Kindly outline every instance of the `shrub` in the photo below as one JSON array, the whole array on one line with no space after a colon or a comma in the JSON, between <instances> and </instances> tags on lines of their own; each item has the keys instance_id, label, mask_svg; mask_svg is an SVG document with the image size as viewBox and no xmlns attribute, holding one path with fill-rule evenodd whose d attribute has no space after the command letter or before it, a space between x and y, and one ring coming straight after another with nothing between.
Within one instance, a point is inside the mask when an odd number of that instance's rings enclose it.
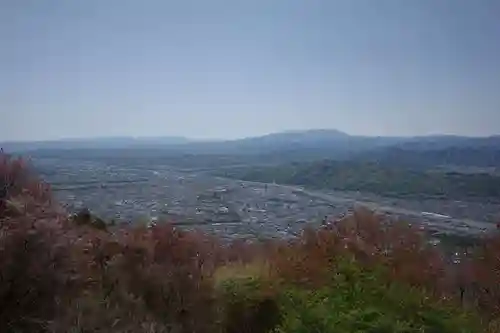
<instances>
[{"instance_id":1,"label":"shrub","mask_svg":"<svg viewBox=\"0 0 500 333\"><path fill-rule=\"evenodd\" d=\"M245 264L239 263L230 263L219 268L214 275L214 283L218 299L219 315L221 326L224 332L231 333L263 333L268 332L279 324L281 317L276 299L278 290L271 277L270 272L270 268L267 263L257 260L252 263Z\"/></svg>"},{"instance_id":2,"label":"shrub","mask_svg":"<svg viewBox=\"0 0 500 333\"><path fill-rule=\"evenodd\" d=\"M289 288L282 297L282 306L281 310L284 315L283 324L275 331L288 333L303 332L390 332L438 332L442 333L473 332L482 331L481 323L477 317L467 314L448 304L438 302L428 297L422 291L398 284L392 284L387 286L377 272L362 269L355 263L346 261L339 265L329 285L312 290L307 290L296 288Z\"/></svg>"},{"instance_id":3,"label":"shrub","mask_svg":"<svg viewBox=\"0 0 500 333\"><path fill-rule=\"evenodd\" d=\"M468 305L478 309L492 318L500 316L500 235L494 234L484 239L480 245L475 248L470 257L463 261L459 267L459 273L461 278L462 286L466 294Z\"/></svg>"},{"instance_id":4,"label":"shrub","mask_svg":"<svg viewBox=\"0 0 500 333\"><path fill-rule=\"evenodd\" d=\"M124 225L109 228L86 212L71 218L51 200L50 188L32 177L23 160L14 160L0 154L0 332L187 332L191 333L254 332L435 332L482 332L477 313L489 321L489 332L498 332L499 304L500 241L496 237L486 241L461 265L449 265L439 250L429 246L420 231L403 223L389 223L370 212L358 209L354 215L321 229L306 228L300 237L290 241L276 240L250 243L239 240L226 245L202 233L181 231L168 224L148 225ZM458 301L459 286L467 291L466 311Z\"/></svg>"},{"instance_id":5,"label":"shrub","mask_svg":"<svg viewBox=\"0 0 500 333\"><path fill-rule=\"evenodd\" d=\"M76 289L76 275L72 269L72 263L68 254L70 250L70 243L65 236L70 234L62 217L52 205L47 187L40 184L27 173L22 160L11 160L7 157L0 155L0 182L4 186L0 216L0 332L36 332L46 330L58 313L60 304L73 295Z\"/></svg>"}]
</instances>

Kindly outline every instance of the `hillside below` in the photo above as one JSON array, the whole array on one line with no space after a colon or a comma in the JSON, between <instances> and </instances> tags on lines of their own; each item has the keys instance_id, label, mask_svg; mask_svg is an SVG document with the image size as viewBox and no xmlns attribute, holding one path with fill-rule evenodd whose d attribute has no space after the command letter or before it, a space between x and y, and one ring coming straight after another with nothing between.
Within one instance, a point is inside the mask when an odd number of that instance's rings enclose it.
<instances>
[{"instance_id":1,"label":"hillside below","mask_svg":"<svg viewBox=\"0 0 500 333\"><path fill-rule=\"evenodd\" d=\"M255 167L257 166L228 168L214 171L218 175L252 181L269 182L307 186L313 188L346 191L359 191L399 197L445 197L451 199L476 199L484 201L500 202L500 176L494 173L482 172L461 172L453 170L439 169L430 169L424 170L417 167L413 167L383 164L375 162L347 161L324 160L314 162L285 164L274 166Z\"/></svg>"},{"instance_id":2,"label":"hillside below","mask_svg":"<svg viewBox=\"0 0 500 333\"><path fill-rule=\"evenodd\" d=\"M50 188L33 177L23 161L0 156L1 194L0 201L0 271L3 281L0 290L0 332L256 332L444 332L498 332L499 292L497 283L499 238L492 235L473 248L468 249L468 255L457 261L449 261L439 248L429 243L419 229L404 223L387 223L379 216L362 209L339 221L326 221L320 229L307 227L295 239L222 242L201 232L180 230L167 223L124 225L111 225L86 213L70 216L54 202Z\"/></svg>"}]
</instances>

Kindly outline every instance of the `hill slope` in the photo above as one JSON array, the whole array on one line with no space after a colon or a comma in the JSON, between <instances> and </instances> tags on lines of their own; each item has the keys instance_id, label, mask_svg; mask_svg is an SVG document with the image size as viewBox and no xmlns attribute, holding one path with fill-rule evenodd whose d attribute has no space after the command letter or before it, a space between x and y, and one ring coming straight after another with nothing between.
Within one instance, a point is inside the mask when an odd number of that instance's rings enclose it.
<instances>
[{"instance_id":1,"label":"hill slope","mask_svg":"<svg viewBox=\"0 0 500 333\"><path fill-rule=\"evenodd\" d=\"M478 198L482 200L500 200L500 176L484 173L461 173L453 171L422 170L414 167L410 168L401 166L405 163L399 162L391 163L387 160L385 164L369 162L325 160L307 163L296 163L265 167L244 167L215 171L218 175L245 180L307 186L313 188L346 191L357 191L374 193L389 196L401 196L424 197L429 196L453 199Z\"/></svg>"},{"instance_id":2,"label":"hill slope","mask_svg":"<svg viewBox=\"0 0 500 333\"><path fill-rule=\"evenodd\" d=\"M403 223L389 224L369 212L359 211L352 216L317 230L305 229L302 235L293 241L239 242L224 244L201 233L180 231L167 224L108 226L100 222L96 224L87 212L70 218L52 202L49 189L30 175L22 161L13 161L0 154L0 177L4 191L0 199L0 275L4 279L0 289L0 332L133 332L226 333L375 332L494 333L495 318L499 317L497 281L493 272L498 265L498 256L487 255L498 251L500 241L493 239L485 244L469 262L453 266L447 262L438 249L429 244L418 230ZM486 331L486 320L491 322L491 330ZM470 302L470 306L462 307L463 302Z\"/></svg>"}]
</instances>

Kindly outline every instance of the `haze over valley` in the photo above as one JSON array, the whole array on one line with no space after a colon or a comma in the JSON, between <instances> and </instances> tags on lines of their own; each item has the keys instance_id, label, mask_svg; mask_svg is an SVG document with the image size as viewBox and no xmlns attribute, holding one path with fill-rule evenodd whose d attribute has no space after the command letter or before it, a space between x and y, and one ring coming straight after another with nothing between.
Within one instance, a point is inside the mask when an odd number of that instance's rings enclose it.
<instances>
[{"instance_id":1,"label":"haze over valley","mask_svg":"<svg viewBox=\"0 0 500 333\"><path fill-rule=\"evenodd\" d=\"M101 332L112 333L339 333L500 333L500 0L491 0L72 0L0 0L0 332L33 333Z\"/></svg>"},{"instance_id":2,"label":"haze over valley","mask_svg":"<svg viewBox=\"0 0 500 333\"><path fill-rule=\"evenodd\" d=\"M356 206L366 207L392 218L420 224L437 237L444 235L474 238L495 229L500 209L499 137L476 138L452 136L412 137L367 137L353 136L334 130L312 130L287 132L238 140L202 142L185 139L172 141L168 138L98 140L36 142L31 144L9 143L11 148L18 146L17 152L28 157L39 175L51 185L56 197L74 213L86 206L99 217L123 223L144 223L169 221L188 229L198 228L228 238L295 237L308 223L319 227L327 219L332 221L352 213Z\"/></svg>"}]
</instances>

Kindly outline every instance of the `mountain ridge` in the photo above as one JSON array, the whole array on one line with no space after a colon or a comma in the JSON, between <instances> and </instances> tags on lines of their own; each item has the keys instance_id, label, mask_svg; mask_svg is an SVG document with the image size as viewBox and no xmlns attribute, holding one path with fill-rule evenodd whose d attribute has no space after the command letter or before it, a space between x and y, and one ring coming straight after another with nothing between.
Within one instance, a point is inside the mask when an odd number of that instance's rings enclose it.
<instances>
[{"instance_id":1,"label":"mountain ridge","mask_svg":"<svg viewBox=\"0 0 500 333\"><path fill-rule=\"evenodd\" d=\"M287 162L324 159L356 159L376 161L383 163L411 163L431 165L453 163L463 163L484 166L500 166L500 134L482 137L472 137L452 135L437 135L413 137L369 136L352 135L335 129L313 129L311 130L292 130L239 139L206 141L174 136L156 137L130 137L86 138L31 142L8 142L0 143L0 147L9 153L56 151L79 151L83 154L93 151L115 150L116 154L131 150L150 151L150 156L165 155L175 156L179 154L253 156L259 159L268 159L277 162Z\"/></svg>"}]
</instances>

